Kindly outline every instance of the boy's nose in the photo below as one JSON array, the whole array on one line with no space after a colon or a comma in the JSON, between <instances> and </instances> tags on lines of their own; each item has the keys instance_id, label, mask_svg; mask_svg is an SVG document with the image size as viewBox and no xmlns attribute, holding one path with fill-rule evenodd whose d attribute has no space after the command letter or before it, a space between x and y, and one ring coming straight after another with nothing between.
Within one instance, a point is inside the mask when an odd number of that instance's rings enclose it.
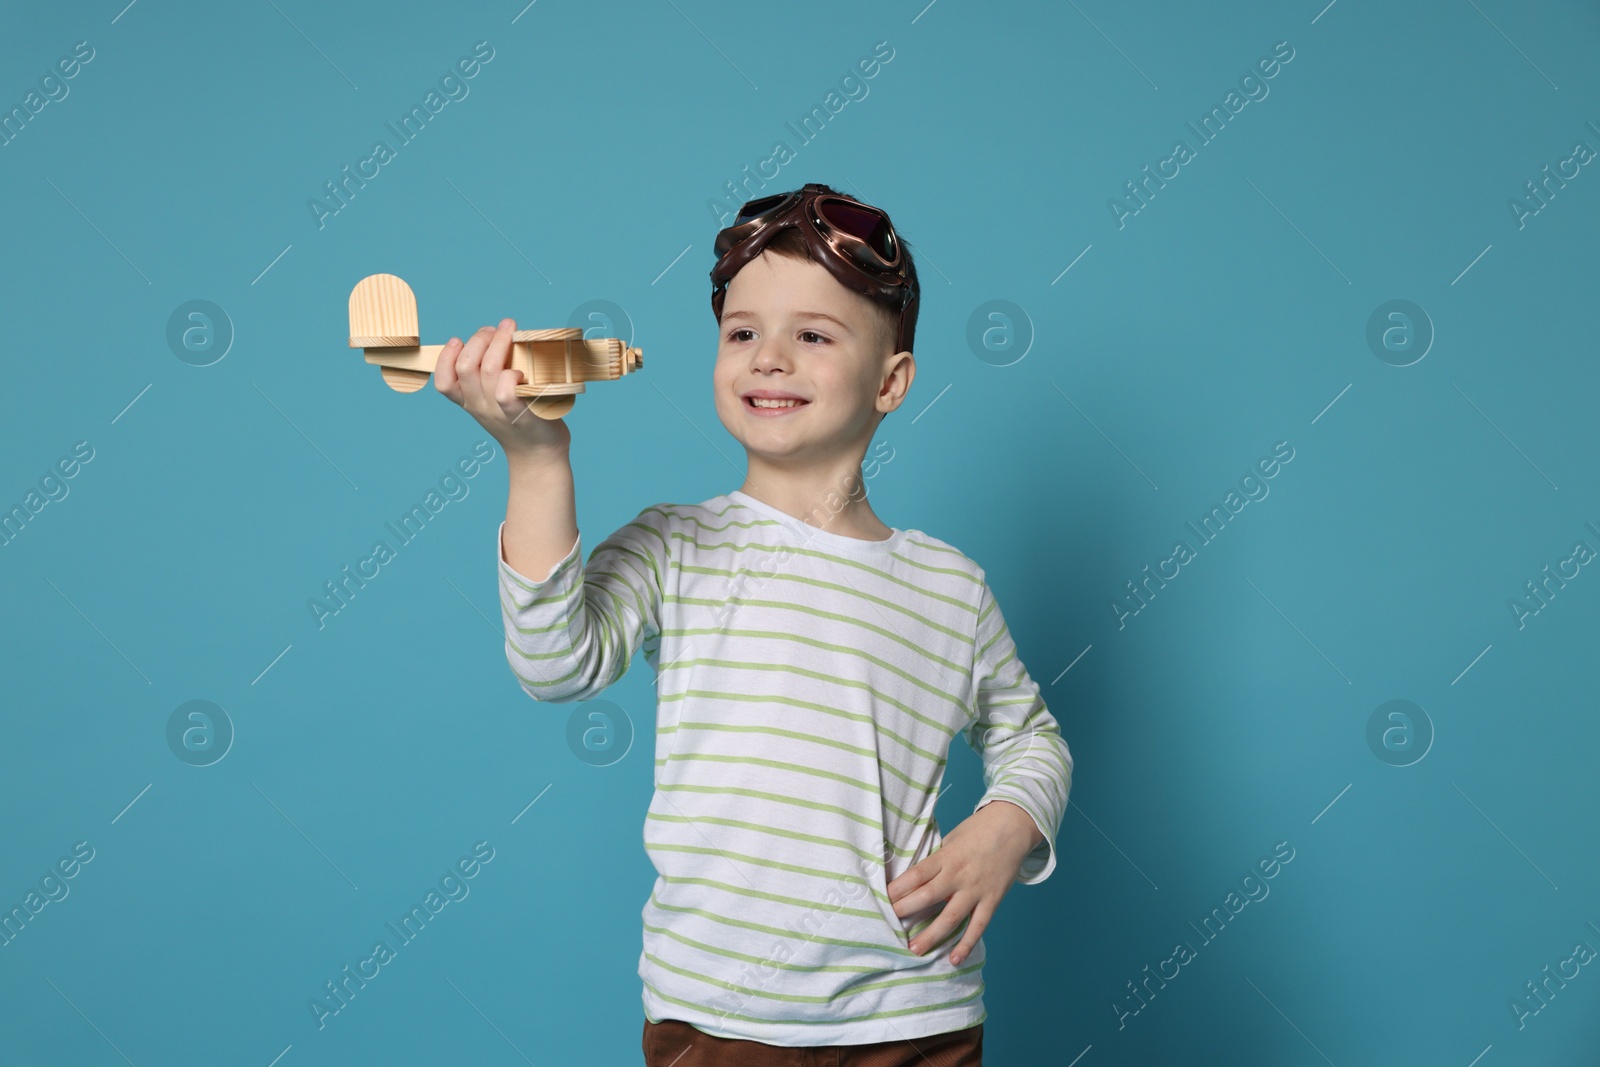
<instances>
[{"instance_id":1,"label":"boy's nose","mask_svg":"<svg viewBox=\"0 0 1600 1067\"><path fill-rule=\"evenodd\" d=\"M789 367L792 357L781 340L775 340L763 339L752 354L752 364L757 367Z\"/></svg>"}]
</instances>

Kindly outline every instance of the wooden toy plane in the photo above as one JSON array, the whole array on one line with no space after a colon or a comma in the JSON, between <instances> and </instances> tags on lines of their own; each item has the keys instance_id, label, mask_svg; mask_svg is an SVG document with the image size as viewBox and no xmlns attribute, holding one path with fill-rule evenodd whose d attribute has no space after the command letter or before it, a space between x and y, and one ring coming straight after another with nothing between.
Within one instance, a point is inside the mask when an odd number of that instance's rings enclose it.
<instances>
[{"instance_id":1,"label":"wooden toy plane","mask_svg":"<svg viewBox=\"0 0 1600 1067\"><path fill-rule=\"evenodd\" d=\"M514 334L508 367L521 371L527 383L516 386L516 396L529 398L528 406L539 418L554 419L568 414L587 381L613 380L642 367L642 351L615 338L585 338L580 327L536 330L518 330ZM435 368L443 345L420 345L418 308L412 288L402 279L391 274L373 274L362 279L352 290L349 301L350 348L363 348L366 362L379 366L384 380L395 391L410 393L423 388Z\"/></svg>"}]
</instances>

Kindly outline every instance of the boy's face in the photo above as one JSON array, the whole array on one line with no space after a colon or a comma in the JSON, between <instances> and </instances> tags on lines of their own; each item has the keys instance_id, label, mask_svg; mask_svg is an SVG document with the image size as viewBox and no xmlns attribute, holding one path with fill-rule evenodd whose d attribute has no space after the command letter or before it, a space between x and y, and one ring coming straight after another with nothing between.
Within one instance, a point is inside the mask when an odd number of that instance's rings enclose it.
<instances>
[{"instance_id":1,"label":"boy's face","mask_svg":"<svg viewBox=\"0 0 1600 1067\"><path fill-rule=\"evenodd\" d=\"M819 263L762 253L734 275L725 294L714 377L715 404L721 422L752 456L774 465L820 465L834 462L852 450L863 455L882 413L898 407L915 373L911 353L891 353L892 341L871 300L841 284ZM757 409L746 396L753 390L789 394L806 402L780 409Z\"/></svg>"}]
</instances>

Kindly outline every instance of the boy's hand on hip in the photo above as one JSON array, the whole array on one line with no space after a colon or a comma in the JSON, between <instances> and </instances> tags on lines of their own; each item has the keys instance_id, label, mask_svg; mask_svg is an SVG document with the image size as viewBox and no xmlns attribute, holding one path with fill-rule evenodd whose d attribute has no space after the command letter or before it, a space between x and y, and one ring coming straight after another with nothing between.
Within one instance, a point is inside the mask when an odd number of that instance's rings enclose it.
<instances>
[{"instance_id":1,"label":"boy's hand on hip","mask_svg":"<svg viewBox=\"0 0 1600 1067\"><path fill-rule=\"evenodd\" d=\"M943 837L940 847L885 887L899 917L919 912L942 900L947 902L934 920L909 943L911 951L918 954L943 940L970 912L971 922L950 957L952 965L959 965L976 945L1001 899L1015 882L1024 859L1044 839L1033 820L1020 806L998 799L984 806Z\"/></svg>"}]
</instances>

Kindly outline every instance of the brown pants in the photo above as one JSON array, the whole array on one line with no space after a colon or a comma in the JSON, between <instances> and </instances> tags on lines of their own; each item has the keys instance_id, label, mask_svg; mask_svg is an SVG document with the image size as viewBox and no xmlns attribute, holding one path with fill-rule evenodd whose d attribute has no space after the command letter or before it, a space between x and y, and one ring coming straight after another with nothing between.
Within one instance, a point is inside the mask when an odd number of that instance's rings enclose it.
<instances>
[{"instance_id":1,"label":"brown pants","mask_svg":"<svg viewBox=\"0 0 1600 1067\"><path fill-rule=\"evenodd\" d=\"M848 1045L788 1047L747 1040L728 1039L705 1033L685 1021L668 1018L657 1024L645 1019L642 1041L646 1067L982 1067L983 1023L956 1031L912 1039Z\"/></svg>"}]
</instances>

